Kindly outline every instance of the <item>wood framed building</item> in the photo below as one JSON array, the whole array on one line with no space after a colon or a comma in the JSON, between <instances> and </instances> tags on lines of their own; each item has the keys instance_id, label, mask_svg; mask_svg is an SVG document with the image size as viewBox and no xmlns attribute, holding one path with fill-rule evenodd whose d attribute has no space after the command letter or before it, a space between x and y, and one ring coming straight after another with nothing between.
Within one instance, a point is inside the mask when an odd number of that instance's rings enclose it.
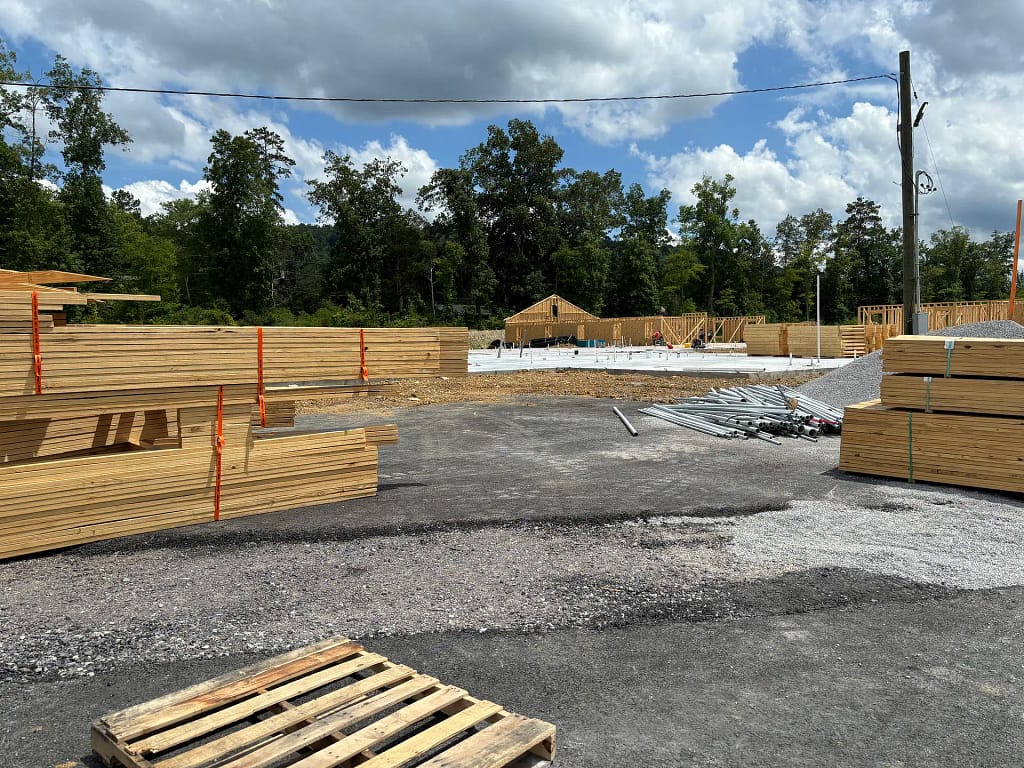
<instances>
[{"instance_id":1,"label":"wood framed building","mask_svg":"<svg viewBox=\"0 0 1024 768\"><path fill-rule=\"evenodd\" d=\"M702 312L672 316L664 315L600 318L557 295L552 295L505 319L505 342L529 344L530 340L563 337L574 337L581 342L598 341L611 345L649 345L657 332L668 343L681 346L701 337L706 340L733 343L742 341L746 326L765 323L765 316L711 317Z\"/></svg>"}]
</instances>

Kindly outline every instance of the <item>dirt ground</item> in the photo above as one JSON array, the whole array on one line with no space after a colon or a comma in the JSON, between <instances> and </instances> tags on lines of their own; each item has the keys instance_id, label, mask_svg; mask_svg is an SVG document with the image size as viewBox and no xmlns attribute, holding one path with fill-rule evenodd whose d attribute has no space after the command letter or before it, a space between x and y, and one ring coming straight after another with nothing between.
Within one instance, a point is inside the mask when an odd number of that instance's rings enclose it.
<instances>
[{"instance_id":1,"label":"dirt ground","mask_svg":"<svg viewBox=\"0 0 1024 768\"><path fill-rule=\"evenodd\" d=\"M710 378L706 377L650 375L577 370L549 371L545 370L451 378L438 377L400 381L393 384L394 390L388 394L332 401L314 400L298 403L297 408L299 414L340 414L360 412L386 414L397 408L457 403L492 403L508 401L525 396L551 396L584 397L625 400L641 403L668 403L682 397L706 394L712 388L741 386L756 381L748 378ZM818 377L819 373L770 378L770 383L794 387Z\"/></svg>"}]
</instances>

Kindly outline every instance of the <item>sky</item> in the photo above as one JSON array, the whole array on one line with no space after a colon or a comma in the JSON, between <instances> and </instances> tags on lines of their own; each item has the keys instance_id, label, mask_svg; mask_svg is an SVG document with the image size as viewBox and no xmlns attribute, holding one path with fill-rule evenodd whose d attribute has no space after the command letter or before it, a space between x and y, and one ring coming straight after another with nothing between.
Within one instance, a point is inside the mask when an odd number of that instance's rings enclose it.
<instances>
[{"instance_id":1,"label":"sky","mask_svg":"<svg viewBox=\"0 0 1024 768\"><path fill-rule=\"evenodd\" d=\"M547 99L705 93L765 88L897 73L901 50L910 50L916 107L929 102L915 136L916 168L928 172L939 189L920 198L920 235L962 224L979 240L1015 227L1016 201L1024 195L1024 75L1024 3L1019 0L654 0L393 0L389 2L250 0L5 0L0 6L0 37L17 56L19 68L39 79L59 52L76 68L89 67L111 86L302 96L390 98ZM301 103L188 96L109 93L104 106L134 139L127 151L109 151L106 185L131 191L151 214L164 202L202 190L210 136L219 128L234 134L265 125L280 134L296 164L294 177L283 184L287 221L315 222L317 214L305 198L307 180L322 177L324 151L350 155L357 162L388 156L404 163L402 203L413 207L416 193L438 167L455 167L464 151L486 140L487 125L529 118L565 150L563 165L577 170L620 171L625 184L640 183L650 193L671 190L670 217L692 199L691 188L704 176L734 175L736 208L771 237L779 219L824 208L840 221L848 204L860 195L879 202L887 226L901 224L897 88L886 78L845 85L708 98L531 105Z\"/></svg>"}]
</instances>

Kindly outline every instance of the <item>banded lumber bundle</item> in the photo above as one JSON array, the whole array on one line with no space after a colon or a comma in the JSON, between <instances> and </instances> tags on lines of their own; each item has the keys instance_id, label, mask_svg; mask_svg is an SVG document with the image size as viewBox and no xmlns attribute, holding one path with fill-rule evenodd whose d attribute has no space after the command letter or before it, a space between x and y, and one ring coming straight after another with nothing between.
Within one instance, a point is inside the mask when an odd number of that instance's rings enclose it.
<instances>
[{"instance_id":1,"label":"banded lumber bundle","mask_svg":"<svg viewBox=\"0 0 1024 768\"><path fill-rule=\"evenodd\" d=\"M332 432L267 432L253 428L294 426L295 399L361 396L388 389L385 378L467 375L468 332L465 328L410 329L271 328L55 325L51 317L66 305L108 299L152 300L157 297L78 293L25 282L27 276L49 281L90 277L56 272L13 273L0 270L0 559L109 538L377 494L378 446L398 442L394 424ZM318 382L313 386L290 386L295 382Z\"/></svg>"},{"instance_id":2,"label":"banded lumber bundle","mask_svg":"<svg viewBox=\"0 0 1024 768\"><path fill-rule=\"evenodd\" d=\"M169 437L171 430L176 430L175 413L162 410L151 410L66 418L28 419L10 422L0 422L0 465L65 454L101 453L108 449L127 445L142 448Z\"/></svg>"},{"instance_id":3,"label":"banded lumber bundle","mask_svg":"<svg viewBox=\"0 0 1024 768\"><path fill-rule=\"evenodd\" d=\"M1024 462L1020 461L1024 435L1024 340L984 339L950 339L928 336L896 336L885 341L880 399L846 408L841 444L840 470L1024 493Z\"/></svg>"},{"instance_id":4,"label":"banded lumber bundle","mask_svg":"<svg viewBox=\"0 0 1024 768\"><path fill-rule=\"evenodd\" d=\"M775 323L773 324L747 325L744 332L744 340L746 344L746 351L748 355L770 356L785 356L789 354L788 339L788 329L790 324Z\"/></svg>"},{"instance_id":5,"label":"banded lumber bundle","mask_svg":"<svg viewBox=\"0 0 1024 768\"><path fill-rule=\"evenodd\" d=\"M911 411L885 406L879 401L870 401L845 408L839 467L842 471L1024 493L1024 464L1020 459L1020 446L1024 444L1024 419L1016 417L977 416Z\"/></svg>"},{"instance_id":6,"label":"banded lumber bundle","mask_svg":"<svg viewBox=\"0 0 1024 768\"><path fill-rule=\"evenodd\" d=\"M881 382L881 401L888 406L924 411L934 411L1001 415L1024 416L1024 381L1009 379L949 378L942 376L918 376L908 375L884 375Z\"/></svg>"},{"instance_id":7,"label":"banded lumber bundle","mask_svg":"<svg viewBox=\"0 0 1024 768\"><path fill-rule=\"evenodd\" d=\"M830 358L857 357L868 354L866 329L863 325L824 326L820 326L820 353L822 357ZM814 324L790 325L787 331L788 353L798 357L818 357L818 326Z\"/></svg>"},{"instance_id":8,"label":"banded lumber bundle","mask_svg":"<svg viewBox=\"0 0 1024 768\"><path fill-rule=\"evenodd\" d=\"M43 393L60 393L96 390L128 390L152 387L186 387L203 380L226 384L255 383L258 375L257 328L148 326L65 326L40 335ZM325 328L264 328L263 363L265 383L361 379L363 364L370 378L404 378L445 375L462 377L468 374L468 330L462 329L364 329L364 351L360 351L361 329ZM0 395L32 394L35 387L32 332L0 333Z\"/></svg>"},{"instance_id":9,"label":"banded lumber bundle","mask_svg":"<svg viewBox=\"0 0 1024 768\"><path fill-rule=\"evenodd\" d=\"M883 354L883 373L912 373L936 376L965 376L1024 379L1024 339L949 338L928 336L903 335L890 338L886 341Z\"/></svg>"},{"instance_id":10,"label":"banded lumber bundle","mask_svg":"<svg viewBox=\"0 0 1024 768\"><path fill-rule=\"evenodd\" d=\"M221 459L220 508L216 510L216 452L210 448L217 438L217 405L178 410L180 443L175 447L0 466L0 558L8 557L109 538L289 508L375 495L377 483L377 448L362 429L326 433L273 436L253 440L249 425L251 403L224 404L222 426L225 442Z\"/></svg>"},{"instance_id":11,"label":"banded lumber bundle","mask_svg":"<svg viewBox=\"0 0 1024 768\"><path fill-rule=\"evenodd\" d=\"M556 755L556 726L509 712L497 704L470 696L467 692L371 652L344 636L319 642L103 717L92 725L92 749L105 765L129 768L211 768L228 765L243 768L353 765L434 768L497 768L512 765L549 763Z\"/></svg>"}]
</instances>

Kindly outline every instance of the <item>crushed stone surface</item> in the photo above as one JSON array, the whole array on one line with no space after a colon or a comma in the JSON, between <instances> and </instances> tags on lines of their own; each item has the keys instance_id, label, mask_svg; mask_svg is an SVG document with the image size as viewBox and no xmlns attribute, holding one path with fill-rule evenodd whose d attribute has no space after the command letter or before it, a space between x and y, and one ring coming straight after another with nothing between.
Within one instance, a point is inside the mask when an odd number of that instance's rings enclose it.
<instances>
[{"instance_id":1,"label":"crushed stone surface","mask_svg":"<svg viewBox=\"0 0 1024 768\"><path fill-rule=\"evenodd\" d=\"M801 392L836 407L842 407L865 401L879 398L882 373L882 351L877 351L849 363L799 387ZM963 338L984 338L1015 339L1024 338L1024 327L1012 321L992 321L961 325L928 333L932 336Z\"/></svg>"},{"instance_id":2,"label":"crushed stone surface","mask_svg":"<svg viewBox=\"0 0 1024 768\"><path fill-rule=\"evenodd\" d=\"M781 576L849 570L882 580L878 590L905 590L921 599L921 589L952 590L1024 585L1024 517L1020 504L980 499L966 491L880 487L877 502L866 508L834 498L797 501L778 511L723 518L653 517L607 523L515 523L338 541L253 543L240 539L236 547L129 549L84 557L70 552L0 563L0 680L21 681L88 676L123 665L281 651L338 634L361 638L436 632L542 631L574 627L598 628L646 621L727 619L770 610L747 593ZM848 600L841 582L835 599Z\"/></svg>"},{"instance_id":3,"label":"crushed stone surface","mask_svg":"<svg viewBox=\"0 0 1024 768\"><path fill-rule=\"evenodd\" d=\"M740 562L756 570L845 567L898 576L920 582L974 589L1024 585L1024 559L1019 555L1024 536L1024 510L1016 506L939 491L925 491L879 486L877 504L871 507L847 504L839 498L791 503L785 510L768 512L736 521L727 550Z\"/></svg>"}]
</instances>

